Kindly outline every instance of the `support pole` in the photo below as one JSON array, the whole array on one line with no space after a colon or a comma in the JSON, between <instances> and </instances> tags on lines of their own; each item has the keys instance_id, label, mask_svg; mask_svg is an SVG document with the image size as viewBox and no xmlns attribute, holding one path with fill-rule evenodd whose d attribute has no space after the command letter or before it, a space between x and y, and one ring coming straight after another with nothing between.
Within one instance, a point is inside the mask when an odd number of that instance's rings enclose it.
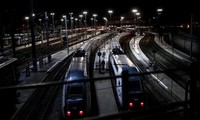
<instances>
[{"instance_id":1,"label":"support pole","mask_svg":"<svg viewBox=\"0 0 200 120\"><path fill-rule=\"evenodd\" d=\"M47 12L45 12L45 25L46 33L47 47L47 51L48 61L50 64L51 60L50 50L49 41L49 32L48 23L48 19Z\"/></svg>"},{"instance_id":2,"label":"support pole","mask_svg":"<svg viewBox=\"0 0 200 120\"><path fill-rule=\"evenodd\" d=\"M30 4L30 25L31 31L32 45L32 53L33 67L32 69L35 73L37 70L37 62L36 53L35 40L34 25L33 15L32 17L33 13L33 1L31 0L29 0Z\"/></svg>"}]
</instances>

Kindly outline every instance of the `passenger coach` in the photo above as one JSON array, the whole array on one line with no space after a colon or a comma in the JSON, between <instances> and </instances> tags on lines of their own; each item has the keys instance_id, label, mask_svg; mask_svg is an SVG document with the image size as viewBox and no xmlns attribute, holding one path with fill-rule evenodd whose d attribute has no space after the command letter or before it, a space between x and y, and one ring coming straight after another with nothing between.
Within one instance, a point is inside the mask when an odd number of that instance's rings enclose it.
<instances>
[{"instance_id":1,"label":"passenger coach","mask_svg":"<svg viewBox=\"0 0 200 120\"><path fill-rule=\"evenodd\" d=\"M142 79L139 75L139 71L138 69L133 63L119 47L114 47L110 55L110 66L112 70L113 75L117 76L121 76L124 71L128 71L128 75L135 74L135 76L129 76L127 81L121 78L123 77L117 77L114 81L114 86L118 102L121 108L128 108L129 110L140 109L145 107L145 96L143 84L143 80ZM124 87L126 88L123 88Z\"/></svg>"}]
</instances>

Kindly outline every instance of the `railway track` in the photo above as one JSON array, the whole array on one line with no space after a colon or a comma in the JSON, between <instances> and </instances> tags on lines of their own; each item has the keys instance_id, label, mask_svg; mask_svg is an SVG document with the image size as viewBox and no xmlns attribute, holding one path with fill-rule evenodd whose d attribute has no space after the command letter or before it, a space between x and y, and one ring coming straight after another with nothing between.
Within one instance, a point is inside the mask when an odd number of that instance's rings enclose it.
<instances>
[{"instance_id":1,"label":"railway track","mask_svg":"<svg viewBox=\"0 0 200 120\"><path fill-rule=\"evenodd\" d=\"M147 38L142 39L140 44L141 48L150 60L154 62L156 65L158 70L162 71L166 70L171 69L171 72L167 72L164 74L166 74L170 77L181 86L181 87L186 88L186 84L187 82L190 78L190 65L191 63L183 61L170 54L167 52L166 52L154 42L154 35L149 35L145 37Z\"/></svg>"},{"instance_id":2,"label":"railway track","mask_svg":"<svg viewBox=\"0 0 200 120\"><path fill-rule=\"evenodd\" d=\"M41 120L45 119L46 116L49 111L48 109L50 108L51 104L55 98L59 89L59 84L55 85L51 85L49 86L48 82L52 83L57 82L57 83L62 81L62 78L68 67L73 54L70 55L62 61L53 69L52 70L46 78L42 80L43 81L39 84L43 85L43 86L36 87L35 90L24 105L22 107L19 111L17 111L15 115L12 118L12 120Z\"/></svg>"},{"instance_id":3,"label":"railway track","mask_svg":"<svg viewBox=\"0 0 200 120\"><path fill-rule=\"evenodd\" d=\"M142 73L142 76L144 79L145 90L147 94L146 95L148 99L147 101L148 103L148 108L146 112L143 113L146 114L148 110L153 108L155 113L156 111L159 112L154 108L158 108L161 106L170 104L174 102L177 102L177 99L172 96L168 91L164 90L161 86L157 85L158 83L155 81L151 79L153 79L150 75L151 73L148 74L147 68L135 58L130 49L129 45L129 41L130 41L132 37L130 36L125 38L120 42L124 47L122 48L126 48L124 50L125 52L133 62L137 64L138 67ZM152 46L152 45L145 43L146 42L150 39L154 39L155 38L151 38L147 37L148 38L143 38L143 42L139 45L141 46L142 45L145 50L144 52L146 56L147 53L147 56L151 58L151 61L154 57L152 51L153 51L152 49L156 46L153 46L154 47L150 49L149 46ZM178 114L174 113L171 115L165 115L165 118L163 118L164 115L164 113L162 117L161 115L160 118L165 119L173 118L182 119L182 114ZM170 108L169 110L170 112L170 109L173 110L173 108ZM155 117L151 116L153 117L151 118L157 118ZM162 64L164 63L159 63ZM158 63L157 65L159 65ZM174 110L176 110L175 108ZM144 44L146 45L143 45ZM158 48L157 49L158 51ZM159 74L159 71L158 72ZM159 117L158 118L159 120Z\"/></svg>"},{"instance_id":4,"label":"railway track","mask_svg":"<svg viewBox=\"0 0 200 120\"><path fill-rule=\"evenodd\" d=\"M64 61L57 62L58 64L50 70L48 72L49 75L44 79L43 79L41 83L34 85L34 84L31 86L26 88L31 88L31 87L35 88L34 92L32 94L20 109L15 114L12 118L12 120L41 120L49 118L49 114L50 114L52 110L50 110L55 102L56 97L62 97L57 94L60 94L61 88L60 90L62 83L63 85L63 78L67 69L70 64L71 58L72 60L73 53L63 60ZM87 67L89 67L93 66L92 64L93 62L92 61L97 50L99 45L103 44L110 36L110 34L105 35L101 36L104 38L96 39L96 43L94 42L90 45L92 45L90 49L87 50L91 51L91 58L90 56L91 65ZM93 102L92 106L91 107L90 113L93 114L95 107L95 102ZM96 101L95 100L95 95L91 93L92 101ZM62 82L61 83L61 84L58 83Z\"/></svg>"}]
</instances>

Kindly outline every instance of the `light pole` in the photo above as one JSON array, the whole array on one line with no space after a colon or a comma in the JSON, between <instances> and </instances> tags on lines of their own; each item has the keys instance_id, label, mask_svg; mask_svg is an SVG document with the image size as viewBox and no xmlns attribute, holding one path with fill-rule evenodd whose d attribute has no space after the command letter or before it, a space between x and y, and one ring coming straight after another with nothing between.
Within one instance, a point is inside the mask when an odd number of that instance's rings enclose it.
<instances>
[{"instance_id":1,"label":"light pole","mask_svg":"<svg viewBox=\"0 0 200 120\"><path fill-rule=\"evenodd\" d=\"M67 44L67 51L69 55L69 48L68 41L67 28L67 16L65 15L63 15L63 17L65 21L65 38L64 38Z\"/></svg>"},{"instance_id":2,"label":"light pole","mask_svg":"<svg viewBox=\"0 0 200 120\"><path fill-rule=\"evenodd\" d=\"M34 21L35 13L32 14L33 19L33 23Z\"/></svg>"},{"instance_id":3,"label":"light pole","mask_svg":"<svg viewBox=\"0 0 200 120\"><path fill-rule=\"evenodd\" d=\"M162 8L158 8L157 11L159 15L160 15L163 10Z\"/></svg>"},{"instance_id":4,"label":"light pole","mask_svg":"<svg viewBox=\"0 0 200 120\"><path fill-rule=\"evenodd\" d=\"M61 36L61 41L63 38L62 37L62 33L63 23L64 19L62 17L61 20L61 34L60 32Z\"/></svg>"},{"instance_id":5,"label":"light pole","mask_svg":"<svg viewBox=\"0 0 200 120\"><path fill-rule=\"evenodd\" d=\"M34 21L35 17L35 13L32 13L33 26L35 25Z\"/></svg>"},{"instance_id":6,"label":"light pole","mask_svg":"<svg viewBox=\"0 0 200 120\"><path fill-rule=\"evenodd\" d=\"M54 36L54 32L55 28L54 17L55 13L50 13L50 14L52 17L52 24L53 34L53 38Z\"/></svg>"},{"instance_id":7,"label":"light pole","mask_svg":"<svg viewBox=\"0 0 200 120\"><path fill-rule=\"evenodd\" d=\"M157 20L157 27L159 34L159 39L162 43L162 32L160 26L161 25L160 22L160 16L163 11L163 9L162 8L158 8L157 11L158 15Z\"/></svg>"},{"instance_id":8,"label":"light pole","mask_svg":"<svg viewBox=\"0 0 200 120\"><path fill-rule=\"evenodd\" d=\"M78 18L74 18L75 22L74 27L75 32L74 30L75 34L78 32L77 28L78 22ZM79 35L78 37L76 34L76 39L78 40ZM77 44L76 47L77 49Z\"/></svg>"},{"instance_id":9,"label":"light pole","mask_svg":"<svg viewBox=\"0 0 200 120\"><path fill-rule=\"evenodd\" d=\"M29 43L29 34L28 36L29 32L29 21L28 23L29 17L27 17L29 16L25 17L25 19L27 22L27 40L25 40L26 42L25 41L25 46L26 48L26 44ZM26 77L29 76L30 76L29 64L28 55L26 57L27 66L26 67Z\"/></svg>"},{"instance_id":10,"label":"light pole","mask_svg":"<svg viewBox=\"0 0 200 120\"><path fill-rule=\"evenodd\" d=\"M163 9L162 8L158 8L157 10L158 16L158 27L160 27L160 16L163 11Z\"/></svg>"},{"instance_id":11,"label":"light pole","mask_svg":"<svg viewBox=\"0 0 200 120\"><path fill-rule=\"evenodd\" d=\"M95 18L91 17L91 25L93 29L94 27L94 19Z\"/></svg>"},{"instance_id":12,"label":"light pole","mask_svg":"<svg viewBox=\"0 0 200 120\"><path fill-rule=\"evenodd\" d=\"M107 27L107 25L108 21L106 17L103 17L103 18L105 21L105 27Z\"/></svg>"},{"instance_id":13,"label":"light pole","mask_svg":"<svg viewBox=\"0 0 200 120\"><path fill-rule=\"evenodd\" d=\"M141 15L140 14L138 11L136 14L136 29L138 25L138 18L140 17L137 17Z\"/></svg>"},{"instance_id":14,"label":"light pole","mask_svg":"<svg viewBox=\"0 0 200 120\"><path fill-rule=\"evenodd\" d=\"M190 60L192 60L192 51L193 41L192 37L193 31L193 17L194 17L192 13L191 15L191 19L190 32Z\"/></svg>"},{"instance_id":15,"label":"light pole","mask_svg":"<svg viewBox=\"0 0 200 120\"><path fill-rule=\"evenodd\" d=\"M71 34L73 30L73 16L72 18L73 13L71 13L73 12L69 13L70 17L70 22L71 26L70 24L71 28L70 26L71 30Z\"/></svg>"},{"instance_id":16,"label":"light pole","mask_svg":"<svg viewBox=\"0 0 200 120\"><path fill-rule=\"evenodd\" d=\"M109 25L111 28L111 14L114 12L112 10L108 10L108 12L110 15L110 25ZM111 48L112 42L111 44L112 40L111 38L110 45L110 50Z\"/></svg>"},{"instance_id":17,"label":"light pole","mask_svg":"<svg viewBox=\"0 0 200 120\"><path fill-rule=\"evenodd\" d=\"M133 14L133 27L135 23L135 14L139 11L136 9L134 9L132 10Z\"/></svg>"},{"instance_id":18,"label":"light pole","mask_svg":"<svg viewBox=\"0 0 200 120\"><path fill-rule=\"evenodd\" d=\"M85 17L85 22L84 20L85 24L85 32L86 30L87 20L86 22L87 18L86 20L87 11L83 11L83 13ZM86 33L86 40L87 38L87 31ZM84 35L85 37L85 33L84 31Z\"/></svg>"},{"instance_id":19,"label":"light pole","mask_svg":"<svg viewBox=\"0 0 200 120\"><path fill-rule=\"evenodd\" d=\"M85 24L85 28L86 28L87 22L87 17L86 19L87 11L84 11L83 13L85 17L85 22L84 20Z\"/></svg>"},{"instance_id":20,"label":"light pole","mask_svg":"<svg viewBox=\"0 0 200 120\"><path fill-rule=\"evenodd\" d=\"M78 18L75 18L75 24L74 28L76 29L78 24L78 22L77 24ZM76 31L75 30L75 32L76 32Z\"/></svg>"},{"instance_id":21,"label":"light pole","mask_svg":"<svg viewBox=\"0 0 200 120\"><path fill-rule=\"evenodd\" d=\"M81 34L83 29L82 26L82 21L83 15L81 13L79 16L80 17L80 21L78 22L80 22ZM84 33L83 35L83 40L84 40ZM84 41L83 41L83 42L84 42Z\"/></svg>"},{"instance_id":22,"label":"light pole","mask_svg":"<svg viewBox=\"0 0 200 120\"><path fill-rule=\"evenodd\" d=\"M83 15L81 14L78 16L80 17L79 24L80 28L82 28L82 21Z\"/></svg>"},{"instance_id":23,"label":"light pole","mask_svg":"<svg viewBox=\"0 0 200 120\"><path fill-rule=\"evenodd\" d=\"M110 27L111 25L111 14L114 12L112 10L108 10L108 12L110 15Z\"/></svg>"},{"instance_id":24,"label":"light pole","mask_svg":"<svg viewBox=\"0 0 200 120\"><path fill-rule=\"evenodd\" d=\"M42 19L38 19L40 23L41 26L42 24Z\"/></svg>"},{"instance_id":25,"label":"light pole","mask_svg":"<svg viewBox=\"0 0 200 120\"><path fill-rule=\"evenodd\" d=\"M52 52L50 52L49 39L49 33L48 20L49 22L47 12L45 12L45 25L46 33L47 47L48 60L49 64L51 61L51 57L50 53Z\"/></svg>"},{"instance_id":26,"label":"light pole","mask_svg":"<svg viewBox=\"0 0 200 120\"><path fill-rule=\"evenodd\" d=\"M40 35L41 39L41 43L43 43L43 32L42 28L43 30L42 25L42 19L38 19L40 23L40 33L41 31Z\"/></svg>"},{"instance_id":27,"label":"light pole","mask_svg":"<svg viewBox=\"0 0 200 120\"><path fill-rule=\"evenodd\" d=\"M96 20L97 14L93 14L94 20L94 25L95 29L94 27L95 31L95 36L96 34Z\"/></svg>"},{"instance_id":28,"label":"light pole","mask_svg":"<svg viewBox=\"0 0 200 120\"><path fill-rule=\"evenodd\" d=\"M30 17L30 23L31 35L32 49L32 61L33 67L32 69L35 73L37 70L37 59L36 52L35 39L34 26L34 22L33 17ZM30 6L29 5L30 11L30 16L32 16L33 12L33 0L29 0Z\"/></svg>"},{"instance_id":29,"label":"light pole","mask_svg":"<svg viewBox=\"0 0 200 120\"><path fill-rule=\"evenodd\" d=\"M91 26L92 30L91 35L94 36L93 31L93 29L95 29L94 23L94 19L95 18L91 17Z\"/></svg>"},{"instance_id":30,"label":"light pole","mask_svg":"<svg viewBox=\"0 0 200 120\"><path fill-rule=\"evenodd\" d=\"M70 37L72 40L73 27L73 15L72 17L73 13L71 12L69 13L70 17L70 33L71 37ZM70 41L70 39L68 39L68 44Z\"/></svg>"},{"instance_id":31,"label":"light pole","mask_svg":"<svg viewBox=\"0 0 200 120\"><path fill-rule=\"evenodd\" d=\"M124 18L122 15L120 19L121 25L120 25L122 28L122 25Z\"/></svg>"},{"instance_id":32,"label":"light pole","mask_svg":"<svg viewBox=\"0 0 200 120\"><path fill-rule=\"evenodd\" d=\"M25 40L25 48L28 42L29 45L29 17L27 16L26 15L25 19L27 22L27 40Z\"/></svg>"}]
</instances>

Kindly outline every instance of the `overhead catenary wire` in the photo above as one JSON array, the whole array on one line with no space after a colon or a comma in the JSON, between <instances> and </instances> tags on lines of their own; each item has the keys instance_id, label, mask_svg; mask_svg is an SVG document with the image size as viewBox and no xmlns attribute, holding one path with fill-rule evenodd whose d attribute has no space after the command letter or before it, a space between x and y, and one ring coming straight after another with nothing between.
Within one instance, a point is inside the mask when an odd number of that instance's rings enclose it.
<instances>
[{"instance_id":1,"label":"overhead catenary wire","mask_svg":"<svg viewBox=\"0 0 200 120\"><path fill-rule=\"evenodd\" d=\"M40 87L45 87L49 86L60 85L67 84L75 82L83 82L83 79L76 79L78 80L70 81L63 81L59 82L57 81L45 82L33 83L20 85L4 86L0 87L0 90L17 89L28 89ZM146 75L159 73L168 72L172 72L176 70L179 70L177 69L167 69L169 70L154 71L146 72L131 74L129 74L129 78L131 76L137 76ZM100 77L92 78L84 79L84 82L88 82L92 80L95 81L99 80L112 79L119 78L117 77L122 77L122 75L117 75L119 76L114 76Z\"/></svg>"}]
</instances>

